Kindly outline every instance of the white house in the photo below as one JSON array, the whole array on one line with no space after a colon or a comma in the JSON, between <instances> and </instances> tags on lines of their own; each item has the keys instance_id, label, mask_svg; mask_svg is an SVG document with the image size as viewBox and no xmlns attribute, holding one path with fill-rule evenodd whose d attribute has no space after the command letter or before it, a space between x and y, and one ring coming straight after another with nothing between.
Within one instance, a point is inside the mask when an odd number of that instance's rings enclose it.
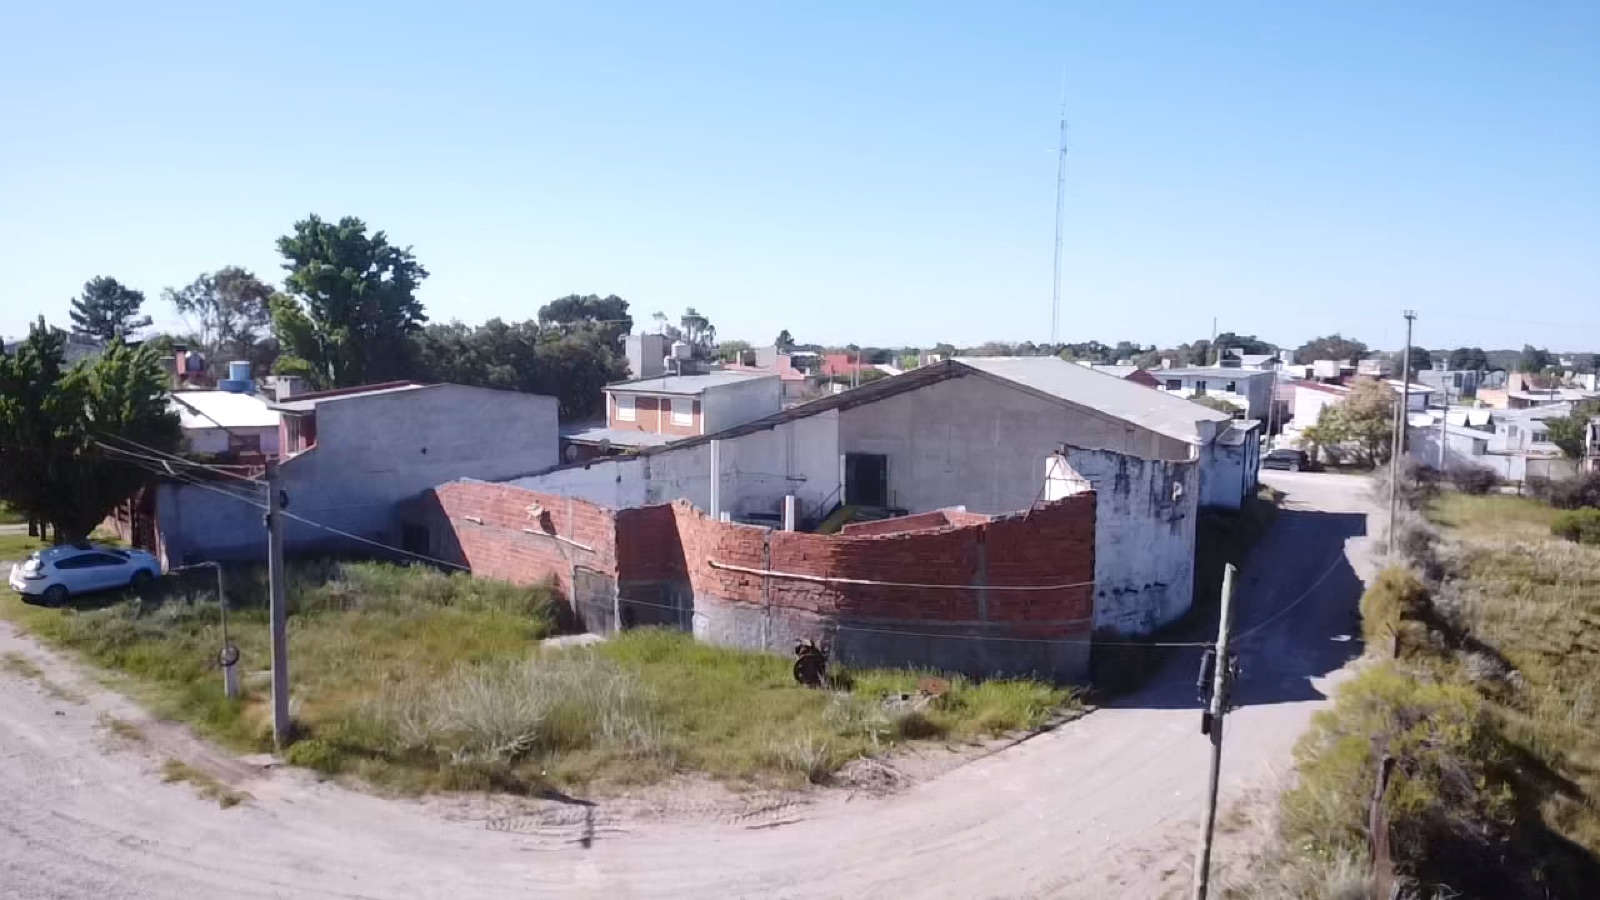
<instances>
[{"instance_id":1,"label":"white house","mask_svg":"<svg viewBox=\"0 0 1600 900\"><path fill-rule=\"evenodd\" d=\"M192 453L222 457L251 456L275 457L279 452L279 413L270 408L268 400L255 394L220 390L186 390L169 394L169 406L179 415L186 450Z\"/></svg>"},{"instance_id":2,"label":"white house","mask_svg":"<svg viewBox=\"0 0 1600 900\"><path fill-rule=\"evenodd\" d=\"M1256 370L1233 367L1194 367L1160 370L1152 372L1159 383L1159 390L1184 398L1207 396L1223 400L1238 408L1238 418L1261 420L1266 419L1272 398L1275 373L1269 370Z\"/></svg>"}]
</instances>

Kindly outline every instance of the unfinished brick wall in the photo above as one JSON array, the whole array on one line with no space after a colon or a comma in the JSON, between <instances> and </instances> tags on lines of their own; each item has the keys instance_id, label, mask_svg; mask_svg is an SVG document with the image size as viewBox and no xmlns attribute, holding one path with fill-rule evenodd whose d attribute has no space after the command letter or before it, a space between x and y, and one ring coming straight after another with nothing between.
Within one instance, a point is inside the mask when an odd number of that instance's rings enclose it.
<instances>
[{"instance_id":1,"label":"unfinished brick wall","mask_svg":"<svg viewBox=\"0 0 1600 900\"><path fill-rule=\"evenodd\" d=\"M584 501L500 485L460 482L438 488L435 526L449 529L463 562L479 575L526 583L552 579L592 631L648 623L675 624L713 642L785 652L800 637L825 640L843 660L864 664L915 665L973 672L1041 672L1066 679L1081 677L1086 666L1093 609L1095 494L1086 492L1022 514L995 518L952 511L973 524L906 530L906 522L883 534L816 535L714 521L683 500L668 506L611 511ZM616 621L595 594L609 590Z\"/></svg>"},{"instance_id":2,"label":"unfinished brick wall","mask_svg":"<svg viewBox=\"0 0 1600 900\"><path fill-rule=\"evenodd\" d=\"M956 509L942 509L923 513L881 520L848 524L840 532L847 536L863 536L879 534L891 534L977 524L989 521L991 517Z\"/></svg>"}]
</instances>

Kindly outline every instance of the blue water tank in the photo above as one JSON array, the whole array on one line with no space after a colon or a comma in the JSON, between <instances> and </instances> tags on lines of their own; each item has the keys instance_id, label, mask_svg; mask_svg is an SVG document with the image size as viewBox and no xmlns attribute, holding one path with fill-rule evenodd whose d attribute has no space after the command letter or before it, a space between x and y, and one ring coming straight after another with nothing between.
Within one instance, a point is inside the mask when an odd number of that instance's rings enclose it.
<instances>
[{"instance_id":1,"label":"blue water tank","mask_svg":"<svg viewBox=\"0 0 1600 900\"><path fill-rule=\"evenodd\" d=\"M232 381L242 381L246 382L250 381L252 376L251 369L251 364L247 361L233 361L229 363L229 375L227 380Z\"/></svg>"}]
</instances>

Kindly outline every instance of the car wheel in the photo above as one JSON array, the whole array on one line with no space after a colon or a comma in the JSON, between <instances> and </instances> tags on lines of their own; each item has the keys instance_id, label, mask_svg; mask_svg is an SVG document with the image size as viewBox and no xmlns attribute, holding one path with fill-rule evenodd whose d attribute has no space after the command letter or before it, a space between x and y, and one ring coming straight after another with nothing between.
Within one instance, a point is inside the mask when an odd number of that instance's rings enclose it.
<instances>
[{"instance_id":1,"label":"car wheel","mask_svg":"<svg viewBox=\"0 0 1600 900\"><path fill-rule=\"evenodd\" d=\"M1291 463L1288 468L1289 471L1294 472L1298 472L1301 470L1301 466L1297 463Z\"/></svg>"},{"instance_id":2,"label":"car wheel","mask_svg":"<svg viewBox=\"0 0 1600 900\"><path fill-rule=\"evenodd\" d=\"M48 605L53 607L65 605L69 598L69 590L63 585L57 584L51 586L44 591L42 595L44 602Z\"/></svg>"},{"instance_id":3,"label":"car wheel","mask_svg":"<svg viewBox=\"0 0 1600 900\"><path fill-rule=\"evenodd\" d=\"M152 573L145 569L138 569L132 576L129 583L129 588L135 591L143 591L149 586L153 579Z\"/></svg>"}]
</instances>

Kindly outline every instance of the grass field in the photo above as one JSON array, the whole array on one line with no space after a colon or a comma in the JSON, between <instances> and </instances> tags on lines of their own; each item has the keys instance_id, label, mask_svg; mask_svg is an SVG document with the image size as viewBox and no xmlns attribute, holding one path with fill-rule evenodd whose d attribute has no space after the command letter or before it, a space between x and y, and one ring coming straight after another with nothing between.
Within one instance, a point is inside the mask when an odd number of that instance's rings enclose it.
<instances>
[{"instance_id":1,"label":"grass field","mask_svg":"<svg viewBox=\"0 0 1600 900\"><path fill-rule=\"evenodd\" d=\"M10 533L0 533L0 561L11 562L22 560L37 550L49 544L37 538L31 537L24 532L20 534Z\"/></svg>"},{"instance_id":2,"label":"grass field","mask_svg":"<svg viewBox=\"0 0 1600 900\"><path fill-rule=\"evenodd\" d=\"M553 628L549 591L389 565L334 563L297 568L291 587L290 647L293 714L302 736L285 754L293 763L403 792L460 789L530 792L553 786L638 784L692 771L741 782L788 785L825 781L849 760L917 739L965 740L1036 727L1053 714L1078 707L1074 692L1036 682L951 680L949 693L917 710L886 711L884 695L915 694L922 672L869 670L841 673L849 691L819 691L794 684L786 657L709 647L681 633L641 629L589 648L539 650L536 642ZM245 691L242 703L227 700L213 659L222 641L218 611L206 591L151 606L132 601L87 611L44 609L7 597L0 611L46 641L72 649L107 669L129 675L129 689L163 714L191 722L203 732L239 749L264 749L268 740L267 631L260 578L234 576L229 583L231 637L241 649Z\"/></svg>"},{"instance_id":3,"label":"grass field","mask_svg":"<svg viewBox=\"0 0 1600 900\"><path fill-rule=\"evenodd\" d=\"M1282 841L1260 873L1261 884L1241 896L1314 897L1336 875L1349 885L1372 865L1367 857L1367 810L1379 748L1399 761L1385 800L1396 867L1424 884L1449 885L1440 896L1531 898L1588 896L1600 878L1600 547L1572 544L1551 536L1548 525L1558 512L1530 498L1445 492L1430 505L1429 517L1442 531L1442 576L1431 584L1398 567L1381 574L1361 601L1373 662L1335 693L1333 709L1319 715L1297 753L1298 782L1281 803Z\"/></svg>"},{"instance_id":4,"label":"grass field","mask_svg":"<svg viewBox=\"0 0 1600 900\"><path fill-rule=\"evenodd\" d=\"M9 524L20 524L25 521L24 517L11 508L8 504L0 501L0 525Z\"/></svg>"}]
</instances>

